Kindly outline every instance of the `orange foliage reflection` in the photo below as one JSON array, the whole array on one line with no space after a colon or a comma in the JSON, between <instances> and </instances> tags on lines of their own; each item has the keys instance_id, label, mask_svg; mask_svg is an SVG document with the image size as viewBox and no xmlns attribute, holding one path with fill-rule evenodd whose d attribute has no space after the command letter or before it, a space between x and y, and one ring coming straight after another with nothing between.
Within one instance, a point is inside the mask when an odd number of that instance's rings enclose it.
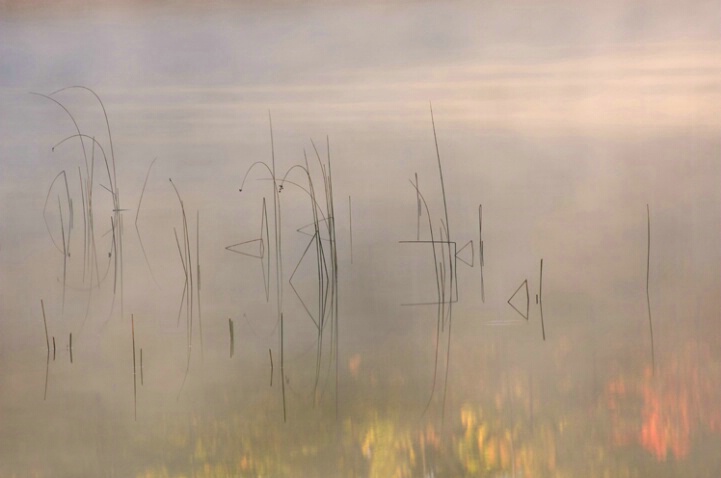
<instances>
[{"instance_id":1,"label":"orange foliage reflection","mask_svg":"<svg viewBox=\"0 0 721 478\"><path fill-rule=\"evenodd\" d=\"M711 431L721 432L721 394L718 389L719 379L719 367L713 365L709 349L695 344L686 344L675 351L664 364L659 365L654 375L648 366L637 379L620 377L608 383L606 389L607 406L613 418L613 440L616 445L626 445L636 442L660 461L665 461L670 451L677 460L688 456L694 434L704 425Z\"/></svg>"}]
</instances>

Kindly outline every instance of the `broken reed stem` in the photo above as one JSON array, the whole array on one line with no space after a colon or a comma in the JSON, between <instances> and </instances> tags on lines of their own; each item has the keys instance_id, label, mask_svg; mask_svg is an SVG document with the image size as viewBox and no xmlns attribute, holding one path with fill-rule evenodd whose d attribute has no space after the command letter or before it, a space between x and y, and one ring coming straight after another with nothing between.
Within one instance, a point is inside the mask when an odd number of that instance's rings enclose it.
<instances>
[{"instance_id":1,"label":"broken reed stem","mask_svg":"<svg viewBox=\"0 0 721 478\"><path fill-rule=\"evenodd\" d=\"M72 333L70 333L69 336L69 345L70 359L71 365L73 362L72 343Z\"/></svg>"},{"instance_id":2,"label":"broken reed stem","mask_svg":"<svg viewBox=\"0 0 721 478\"><path fill-rule=\"evenodd\" d=\"M273 382L273 375L274 367L273 362L272 351L269 347L270 366L271 371L270 376L270 385L272 388Z\"/></svg>"},{"instance_id":3,"label":"broken reed stem","mask_svg":"<svg viewBox=\"0 0 721 478\"><path fill-rule=\"evenodd\" d=\"M234 354L234 326L233 322L231 318L228 319L229 325L230 346L230 358L232 358Z\"/></svg>"},{"instance_id":4,"label":"broken reed stem","mask_svg":"<svg viewBox=\"0 0 721 478\"><path fill-rule=\"evenodd\" d=\"M43 317L44 326L46 341L47 349L49 355L50 348L48 332L46 320L46 316L44 307L44 303L42 299L41 300L41 305ZM54 344L54 339L53 342Z\"/></svg>"}]
</instances>

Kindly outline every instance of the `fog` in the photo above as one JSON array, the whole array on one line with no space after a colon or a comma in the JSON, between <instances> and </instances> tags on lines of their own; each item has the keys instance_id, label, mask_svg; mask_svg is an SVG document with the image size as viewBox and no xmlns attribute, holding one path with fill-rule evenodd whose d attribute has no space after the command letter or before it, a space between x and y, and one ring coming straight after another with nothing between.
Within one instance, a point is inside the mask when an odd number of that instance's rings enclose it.
<instances>
[{"instance_id":1,"label":"fog","mask_svg":"<svg viewBox=\"0 0 721 478\"><path fill-rule=\"evenodd\" d=\"M721 278L721 60L718 2L610 3L577 5L573 2L369 2L350 7L334 2L161 3L109 2L95 7L72 1L0 3L0 476L718 476L721 471L721 356L718 349Z\"/></svg>"}]
</instances>

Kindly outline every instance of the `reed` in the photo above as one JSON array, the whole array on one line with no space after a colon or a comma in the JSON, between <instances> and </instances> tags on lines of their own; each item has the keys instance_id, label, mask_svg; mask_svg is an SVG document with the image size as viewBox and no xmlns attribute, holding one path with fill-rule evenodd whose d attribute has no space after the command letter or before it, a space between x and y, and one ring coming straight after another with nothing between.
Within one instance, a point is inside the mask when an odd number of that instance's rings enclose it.
<instances>
[{"instance_id":1,"label":"reed","mask_svg":"<svg viewBox=\"0 0 721 478\"><path fill-rule=\"evenodd\" d=\"M46 340L46 344L48 353L49 354L50 349L50 345L48 332L46 318L45 310L44 306L44 302L41 298L41 306L43 318L44 328Z\"/></svg>"},{"instance_id":2,"label":"reed","mask_svg":"<svg viewBox=\"0 0 721 478\"><path fill-rule=\"evenodd\" d=\"M136 362L136 349L135 344L134 321L134 316L135 315L131 314L131 328L132 346L133 368L133 377L134 411L134 420L137 421L137 393Z\"/></svg>"},{"instance_id":3,"label":"reed","mask_svg":"<svg viewBox=\"0 0 721 478\"><path fill-rule=\"evenodd\" d=\"M234 326L233 322L231 318L228 319L229 327L230 348L230 358L232 358L234 354Z\"/></svg>"},{"instance_id":4,"label":"reed","mask_svg":"<svg viewBox=\"0 0 721 478\"><path fill-rule=\"evenodd\" d=\"M186 339L187 353L185 373L177 396L178 400L189 375L192 353L193 331L193 313L197 302L201 347L201 361L203 353L202 328L200 300L200 277L199 257L200 249L199 245L200 235L199 211L196 211L196 262L195 269L193 268L192 251L189 222L187 218L184 202L178 188L171 178L168 179L174 190L180 206L183 227L182 232L183 243L181 247L177 229L173 229L179 255L185 278L176 325L180 325L180 318L184 307L186 314Z\"/></svg>"},{"instance_id":5,"label":"reed","mask_svg":"<svg viewBox=\"0 0 721 478\"><path fill-rule=\"evenodd\" d=\"M61 232L63 249L63 284L62 301L62 305L61 314L64 315L65 301L66 296L67 276L67 267L68 251L65 236L64 219L63 221L62 209L59 196L58 197L58 205L60 217Z\"/></svg>"},{"instance_id":6,"label":"reed","mask_svg":"<svg viewBox=\"0 0 721 478\"><path fill-rule=\"evenodd\" d=\"M442 280L443 271L440 264L436 250L436 243L433 230L433 224L429 208L425 198L418 187L418 178L416 173L416 180L415 185L411 180L411 185L414 187L417 197L422 203L425 209L428 220L428 226L430 237L430 241L426 241L431 245L433 256L434 268L436 283L436 288L437 298L436 302L437 308L437 314L434 350L434 363L431 390L422 415L423 417L430 407L435 392L438 372L438 363L440 347L440 340L442 325L442 301L443 291ZM418 232L417 237L420 237ZM415 241L420 243L421 241Z\"/></svg>"},{"instance_id":7,"label":"reed","mask_svg":"<svg viewBox=\"0 0 721 478\"><path fill-rule=\"evenodd\" d=\"M420 190L418 176L415 172L415 181L409 181L416 192L417 214L417 228L415 241L399 241L403 243L427 243L431 245L436 283L437 300L433 302L423 302L403 304L408 306L437 305L437 314L434 353L434 362L431 392L424 409L423 416L428 410L433 400L437 385L442 333L446 333L445 354L445 365L441 409L441 431L444 426L449 373L451 360L452 314L452 304L458 299L457 290L457 274L456 261L458 252L456 244L452 239L448 210L448 204L443 173L443 167L433 113L432 104L429 105L438 172L441 189L441 195L444 215L439 219L440 224L437 229L438 239L435 234L436 229L427 202ZM429 241L420 241L420 218L422 214L421 203L425 209L428 219ZM473 242L469 241L461 250ZM471 267L475 253L473 250Z\"/></svg>"},{"instance_id":8,"label":"reed","mask_svg":"<svg viewBox=\"0 0 721 478\"><path fill-rule=\"evenodd\" d=\"M546 340L545 327L544 317L543 312L542 291L543 277L543 258L541 258L540 263L539 286L539 290L538 299L540 311L542 331L542 336L544 341Z\"/></svg>"},{"instance_id":9,"label":"reed","mask_svg":"<svg viewBox=\"0 0 721 478\"><path fill-rule=\"evenodd\" d=\"M445 185L443 177L443 172L435 124L432 107L432 104L429 103L433 132L437 160L444 208L445 226L445 236L447 241L452 241L451 237ZM445 422L445 415L448 380L448 373L450 368L451 346L452 310L452 306L453 300L448 300L448 331L446 353L446 366L441 414L441 429ZM454 269L450 254L450 246L448 249L449 271L449 288L451 295L453 290Z\"/></svg>"},{"instance_id":10,"label":"reed","mask_svg":"<svg viewBox=\"0 0 721 478\"><path fill-rule=\"evenodd\" d=\"M479 220L479 260L480 264L481 286L481 294L482 302L485 303L485 296L484 273L484 267L485 263L484 258L484 245L482 233L483 219L483 215L482 204L479 204L478 212Z\"/></svg>"},{"instance_id":11,"label":"reed","mask_svg":"<svg viewBox=\"0 0 721 478\"><path fill-rule=\"evenodd\" d=\"M203 333L202 322L201 299L201 279L200 256L200 216L199 209L196 213L196 290L197 302L198 320L201 356L201 362L204 361L204 352Z\"/></svg>"},{"instance_id":12,"label":"reed","mask_svg":"<svg viewBox=\"0 0 721 478\"><path fill-rule=\"evenodd\" d=\"M655 374L655 354L654 341L652 317L651 309L649 288L650 276L650 260L651 238L651 231L650 208L648 204L646 205L647 213L647 239L646 284L646 293L648 317L651 346L652 370L652 374Z\"/></svg>"},{"instance_id":13,"label":"reed","mask_svg":"<svg viewBox=\"0 0 721 478\"><path fill-rule=\"evenodd\" d=\"M41 306L45 333L47 350L46 361L46 371L45 378L44 393L43 400L46 400L47 394L48 379L49 373L50 350L49 339L45 312L44 303L41 298ZM53 340L53 360L55 355L54 350L54 337Z\"/></svg>"},{"instance_id":14,"label":"reed","mask_svg":"<svg viewBox=\"0 0 721 478\"><path fill-rule=\"evenodd\" d=\"M271 165L261 161L256 161L247 169L238 192L242 192L246 181L251 171L257 166L262 166L269 172L273 187L273 212L274 234L275 269L276 287L276 304L277 322L280 326L280 331L279 344L281 352L281 373L283 417L283 421L287 422L287 408L286 403L285 380L283 380L284 360L284 339L283 332L284 324L283 305L282 240L281 228L282 222L280 199L280 186L276 172L276 164L272 117L269 111L268 114L271 152Z\"/></svg>"},{"instance_id":15,"label":"reed","mask_svg":"<svg viewBox=\"0 0 721 478\"><path fill-rule=\"evenodd\" d=\"M147 185L148 180L152 169L157 159L158 158L154 158L150 164L147 171L141 192L136 210L135 227L138 239L144 259L153 280L157 285L159 285L156 279L149 261L139 228L138 223L141 205Z\"/></svg>"}]
</instances>

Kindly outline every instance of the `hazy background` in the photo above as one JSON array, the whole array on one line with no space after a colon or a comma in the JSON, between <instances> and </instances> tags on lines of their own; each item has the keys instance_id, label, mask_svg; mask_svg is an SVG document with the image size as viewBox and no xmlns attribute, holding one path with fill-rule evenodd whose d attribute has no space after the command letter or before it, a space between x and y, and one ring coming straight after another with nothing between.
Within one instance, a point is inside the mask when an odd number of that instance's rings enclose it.
<instances>
[{"instance_id":1,"label":"hazy background","mask_svg":"<svg viewBox=\"0 0 721 478\"><path fill-rule=\"evenodd\" d=\"M340 419L373 430L372 412L399 429L429 422L438 428L443 412L439 387L425 416L434 367L436 309L399 305L435 293L430 257L398 242L417 238L415 173L437 228L444 213L429 103L432 107L444 171L449 227L459 249L473 239L474 268L459 264L445 430L448 446L456 450L462 408L496 403L497 418L515 440L554 445L554 462L534 476L593 473L714 476L721 466L714 448L721 432L718 347L721 274L721 9L719 2L366 2L351 7L339 2L0 2L0 387L0 476L125 475L147 472L189 473L201 459L193 438L207 433L234 449L226 454L256 454L249 475L326 476L372 475L375 465L361 432L357 442L327 444L285 469L261 468L261 456L276 463L299 442L284 443L282 436L327 436L303 421L317 413L307 398L315 347L312 325L286 286L288 366L291 432L279 421L279 378L268 388L268 347L279 353L273 298L266 304L259 261L227 252L225 246L258 238L261 198L271 201L272 189L259 169L242 195L237 190L253 161L270 161L269 112L279 171L303 163L305 150L319 176L311 138L325 162L327 136L330 145L339 252L340 348ZM78 166L86 175L78 140L51 148L76 130L61 107L40 96L74 84L90 87L103 99L111 127L124 224L124 314L112 296L112 276L88 299L82 275ZM670 417L682 408L691 414L686 448L670 464L637 421L617 429L607 385L622 379L669 391L679 382L699 395L665 403ZM170 177L182 193L194 240L196 211L200 211L203 284L204 357L194 347L189 378L180 395L186 355L184 323L175 325L184 281L172 230L183 226ZM42 209L52 180L65 169L75 204L75 236L63 306L63 261L47 230ZM295 230L311 222L307 196L290 186L282 193L285 284L309 241ZM73 89L53 96L72 112L82 132L109 146L102 110L90 93ZM138 410L140 426L133 421L128 314L132 313L148 362ZM653 309L657 371L667 381L646 382L650 357L646 300L646 204L651 208L650 296ZM112 204L98 185L96 209L100 256L109 253ZM505 302L525 279L530 291L531 320L498 326L521 318ZM48 364L48 397L43 401L46 359L40 299L44 299L50 332L58 341L59 357ZM483 203L485 304L480 297L478 206ZM541 339L538 305L539 259L544 258L543 298L547 341ZM204 431L213 421L242 423L223 436ZM316 286L312 268L299 273L298 283L312 297ZM438 451L434 467L438 476L459 476ZM595 432L573 439L562 431L564 420ZM589 457L560 443L606 452L595 469ZM57 240L60 224L53 191L47 218ZM553 423L549 432L517 425L521 408L526 420ZM236 356L228 358L228 317L236 321ZM498 405L503 388L520 389L509 410ZM136 230L136 213L148 166L157 159L149 175ZM482 469L491 476L513 476L508 467ZM68 364L68 333L74 332L74 364ZM648 418L647 409L635 403L634 416ZM141 233L151 268L145 263L137 232ZM686 371L689 346L696 351ZM192 437L177 438L176 426Z\"/></svg>"}]
</instances>

